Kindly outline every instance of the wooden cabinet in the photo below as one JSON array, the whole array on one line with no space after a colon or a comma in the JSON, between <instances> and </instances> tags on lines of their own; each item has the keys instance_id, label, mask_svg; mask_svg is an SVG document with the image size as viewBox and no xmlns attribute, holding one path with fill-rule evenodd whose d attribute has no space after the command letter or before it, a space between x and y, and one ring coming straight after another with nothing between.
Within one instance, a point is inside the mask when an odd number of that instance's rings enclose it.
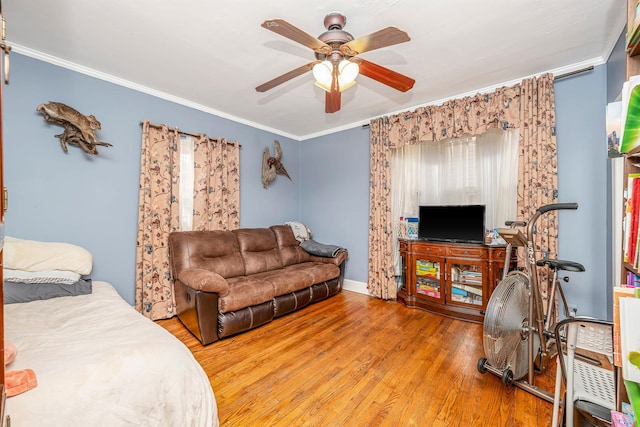
<instances>
[{"instance_id":1,"label":"wooden cabinet","mask_svg":"<svg viewBox=\"0 0 640 427\"><path fill-rule=\"evenodd\" d=\"M413 307L460 319L477 322L483 322L484 312L491 293L502 277L506 252L505 247L494 247L479 245L428 242L420 240L400 240L399 244L402 267L400 288L398 292L398 301L408 307ZM513 254L509 268L515 268L515 254Z\"/></svg>"}]
</instances>

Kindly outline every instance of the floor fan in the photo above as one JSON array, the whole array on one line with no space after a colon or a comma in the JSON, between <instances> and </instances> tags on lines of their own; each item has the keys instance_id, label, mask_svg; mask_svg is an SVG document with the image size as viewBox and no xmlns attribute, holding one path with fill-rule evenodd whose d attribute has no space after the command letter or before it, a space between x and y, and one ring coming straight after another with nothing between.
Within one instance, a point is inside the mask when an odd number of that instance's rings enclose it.
<instances>
[{"instance_id":1,"label":"floor fan","mask_svg":"<svg viewBox=\"0 0 640 427\"><path fill-rule=\"evenodd\" d=\"M524 377L528 371L528 336L525 332L528 325L529 295L529 282L527 276L519 272L512 272L496 287L488 303L484 321L483 334L483 341L486 358L480 359L477 367L482 371L487 369L487 362L494 368L502 372L502 382L506 385L510 385L512 381Z\"/></svg>"}]
</instances>

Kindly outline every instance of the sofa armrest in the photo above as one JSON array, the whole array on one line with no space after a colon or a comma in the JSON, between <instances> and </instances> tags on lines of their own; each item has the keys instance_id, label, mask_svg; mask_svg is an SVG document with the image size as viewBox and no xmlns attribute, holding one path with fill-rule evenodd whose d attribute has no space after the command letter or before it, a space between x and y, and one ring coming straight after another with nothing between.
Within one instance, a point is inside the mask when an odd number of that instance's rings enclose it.
<instances>
[{"instance_id":1,"label":"sofa armrest","mask_svg":"<svg viewBox=\"0 0 640 427\"><path fill-rule=\"evenodd\" d=\"M229 292L229 286L227 281L223 277L216 273L205 269L186 269L179 273L178 279L186 285L193 289L208 292L214 292L219 294L219 296L226 296Z\"/></svg>"},{"instance_id":2,"label":"sofa armrest","mask_svg":"<svg viewBox=\"0 0 640 427\"><path fill-rule=\"evenodd\" d=\"M345 250L338 252L335 257L325 257L313 255L310 255L310 261L318 262L331 263L337 265L335 266L340 266L348 257L348 252Z\"/></svg>"}]
</instances>

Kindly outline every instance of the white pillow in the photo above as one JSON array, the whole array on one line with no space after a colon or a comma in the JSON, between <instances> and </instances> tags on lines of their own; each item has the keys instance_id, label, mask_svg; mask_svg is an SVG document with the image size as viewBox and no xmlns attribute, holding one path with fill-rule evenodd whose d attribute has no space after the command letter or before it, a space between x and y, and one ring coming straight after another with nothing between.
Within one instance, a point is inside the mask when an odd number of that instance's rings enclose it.
<instances>
[{"instance_id":1,"label":"white pillow","mask_svg":"<svg viewBox=\"0 0 640 427\"><path fill-rule=\"evenodd\" d=\"M49 242L44 242L20 239L6 236L4 240L4 248L3 253L4 267L8 269L30 271L66 270L75 272L81 275L89 275L92 269L92 257L91 253L82 247L67 243Z\"/></svg>"},{"instance_id":2,"label":"white pillow","mask_svg":"<svg viewBox=\"0 0 640 427\"><path fill-rule=\"evenodd\" d=\"M29 284L43 284L47 283L66 284L72 284L77 283L80 279L81 275L72 271L55 270L32 272L20 270L6 269L3 270L3 278L5 281Z\"/></svg>"}]
</instances>

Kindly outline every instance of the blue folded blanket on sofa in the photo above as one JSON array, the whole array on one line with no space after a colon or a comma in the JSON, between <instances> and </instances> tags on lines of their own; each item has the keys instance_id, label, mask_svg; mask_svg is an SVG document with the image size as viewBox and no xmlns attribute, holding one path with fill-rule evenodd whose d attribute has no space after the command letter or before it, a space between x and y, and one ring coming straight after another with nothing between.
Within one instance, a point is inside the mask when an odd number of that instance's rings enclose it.
<instances>
[{"instance_id":1,"label":"blue folded blanket on sofa","mask_svg":"<svg viewBox=\"0 0 640 427\"><path fill-rule=\"evenodd\" d=\"M327 257L335 257L341 252L346 250L346 249L336 245L330 245L319 243L312 239L304 240L300 245L305 251L313 255Z\"/></svg>"}]
</instances>

